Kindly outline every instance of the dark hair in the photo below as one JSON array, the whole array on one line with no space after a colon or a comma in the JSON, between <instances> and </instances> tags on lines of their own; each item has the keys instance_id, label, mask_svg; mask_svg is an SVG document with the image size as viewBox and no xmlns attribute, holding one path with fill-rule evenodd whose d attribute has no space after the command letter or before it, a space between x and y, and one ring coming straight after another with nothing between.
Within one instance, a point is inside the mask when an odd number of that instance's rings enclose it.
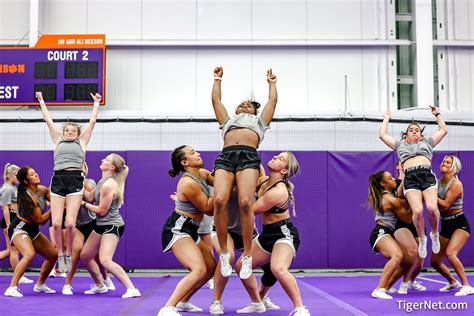
<instances>
[{"instance_id":1,"label":"dark hair","mask_svg":"<svg viewBox=\"0 0 474 316\"><path fill-rule=\"evenodd\" d=\"M256 115L257 114L259 107L260 109L261 104L259 102L252 100L248 102L250 102L251 103L255 110Z\"/></svg>"},{"instance_id":2,"label":"dark hair","mask_svg":"<svg viewBox=\"0 0 474 316\"><path fill-rule=\"evenodd\" d=\"M171 177L174 177L180 173L178 172L184 171L184 167L181 163L185 158L185 153L183 149L188 146L187 145L183 145L174 149L171 155L171 161L172 167L168 172Z\"/></svg>"},{"instance_id":3,"label":"dark hair","mask_svg":"<svg viewBox=\"0 0 474 316\"><path fill-rule=\"evenodd\" d=\"M383 189L380 183L382 181L385 171L383 170L369 176L369 187L368 204L373 208L375 212L378 212L383 213L383 208L382 204L383 196L383 192L382 194Z\"/></svg>"},{"instance_id":4,"label":"dark hair","mask_svg":"<svg viewBox=\"0 0 474 316\"><path fill-rule=\"evenodd\" d=\"M32 216L33 212L36 207L35 203L31 197L27 192L28 182L28 171L33 168L29 166L25 166L20 168L17 174L17 178L19 182L17 194L18 212L19 216L32 221Z\"/></svg>"}]
</instances>

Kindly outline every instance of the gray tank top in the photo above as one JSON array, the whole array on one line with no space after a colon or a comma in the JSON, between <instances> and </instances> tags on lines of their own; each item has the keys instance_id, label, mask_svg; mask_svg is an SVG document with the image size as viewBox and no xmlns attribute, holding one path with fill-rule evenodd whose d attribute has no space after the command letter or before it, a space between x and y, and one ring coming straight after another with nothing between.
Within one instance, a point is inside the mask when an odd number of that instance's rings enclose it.
<instances>
[{"instance_id":1,"label":"gray tank top","mask_svg":"<svg viewBox=\"0 0 474 316\"><path fill-rule=\"evenodd\" d=\"M438 181L438 195L441 199L445 199L447 193L449 189L453 182L454 182L455 178L453 177L445 186L440 182L442 181ZM452 210L455 209L462 209L463 203L463 199L462 197L458 197L453 203L446 211Z\"/></svg>"},{"instance_id":2,"label":"gray tank top","mask_svg":"<svg viewBox=\"0 0 474 316\"><path fill-rule=\"evenodd\" d=\"M398 139L395 144L395 149L399 158L402 164L408 159L417 156L423 156L427 158L431 161L432 160L434 143L432 137L428 137L417 142L408 142L404 140L400 141Z\"/></svg>"},{"instance_id":3,"label":"gray tank top","mask_svg":"<svg viewBox=\"0 0 474 316\"><path fill-rule=\"evenodd\" d=\"M385 226L393 230L395 230L396 223L397 221L397 217L394 213L394 212L390 210L387 210L383 212L378 212L378 210L375 214L375 221L381 221L384 225ZM393 194L387 191L383 191L383 194L389 194L393 196Z\"/></svg>"},{"instance_id":4,"label":"gray tank top","mask_svg":"<svg viewBox=\"0 0 474 316\"><path fill-rule=\"evenodd\" d=\"M4 206L17 203L17 188L13 185L9 183L5 183L2 187L0 193L2 206ZM10 212L15 213L17 212L17 208L10 208Z\"/></svg>"},{"instance_id":5,"label":"gray tank top","mask_svg":"<svg viewBox=\"0 0 474 316\"><path fill-rule=\"evenodd\" d=\"M223 124L218 128L222 129L223 138L230 130L238 128L244 128L249 129L256 133L259 138L258 146L263 140L265 131L269 128L267 124L258 116L246 113L241 113L231 117L227 117Z\"/></svg>"},{"instance_id":6,"label":"gray tank top","mask_svg":"<svg viewBox=\"0 0 474 316\"><path fill-rule=\"evenodd\" d=\"M27 188L27 192L28 192L35 197L38 202L40 208L43 213L46 209L47 204L46 202L46 198L44 194L41 190L38 190L38 194L36 194L32 191L28 189Z\"/></svg>"},{"instance_id":7,"label":"gray tank top","mask_svg":"<svg viewBox=\"0 0 474 316\"><path fill-rule=\"evenodd\" d=\"M200 210L193 205L190 201L182 201L177 198L176 197L175 205L175 209L177 209L185 212L194 214L198 213L202 211ZM181 178L186 176L191 178L200 185L202 190L206 195L208 198L211 194L211 190L206 181L201 175L199 180L198 178L197 178L192 174L188 172L184 172Z\"/></svg>"},{"instance_id":8,"label":"gray tank top","mask_svg":"<svg viewBox=\"0 0 474 316\"><path fill-rule=\"evenodd\" d=\"M54 171L58 171L70 168L82 170L84 163L85 153L80 143L79 139L72 141L68 141L61 139L58 144L54 152Z\"/></svg>"},{"instance_id":9,"label":"gray tank top","mask_svg":"<svg viewBox=\"0 0 474 316\"><path fill-rule=\"evenodd\" d=\"M90 211L85 207L81 206L79 210L78 215L76 222L76 226L80 226L85 225L95 220L96 218L96 214ZM86 181L90 182L95 188L96 184L95 181L92 179L86 179Z\"/></svg>"},{"instance_id":10,"label":"gray tank top","mask_svg":"<svg viewBox=\"0 0 474 316\"><path fill-rule=\"evenodd\" d=\"M106 215L102 216L97 215L96 220L96 224L99 226L113 225L118 226L123 226L124 222L122 217L119 211L119 203L118 199L114 199L111 204L109 209ZM100 191L104 183L109 179L114 177L107 177L107 178L100 180L95 190L95 199L96 205L100 205Z\"/></svg>"}]
</instances>

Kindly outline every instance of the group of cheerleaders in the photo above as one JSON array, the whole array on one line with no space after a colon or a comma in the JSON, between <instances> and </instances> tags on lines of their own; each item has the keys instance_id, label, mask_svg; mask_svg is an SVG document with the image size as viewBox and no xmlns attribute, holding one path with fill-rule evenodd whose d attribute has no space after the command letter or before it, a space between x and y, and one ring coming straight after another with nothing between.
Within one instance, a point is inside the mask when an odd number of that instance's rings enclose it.
<instances>
[{"instance_id":1,"label":"group of cheerleaders","mask_svg":"<svg viewBox=\"0 0 474 316\"><path fill-rule=\"evenodd\" d=\"M391 293L407 294L408 290L425 291L425 287L415 280L421 269L427 254L427 239L423 211L423 200L429 213L430 234L432 253L430 265L449 282L438 291L445 292L456 289L455 296L464 296L474 294L474 290L469 283L462 263L457 256L470 236L470 226L463 212L463 186L457 174L461 171L461 162L458 157L451 155L445 156L440 166L441 179L437 180L431 165L433 149L447 135L447 127L437 107L431 107L432 114L437 118L438 130L430 137L423 136L423 129L418 123L411 123L402 135L401 140L396 140L386 133L391 116L389 112L385 113L379 135L380 139L398 154L397 170L399 174L396 180L389 171L380 171L369 176L369 192L368 201L375 213L376 225L372 231L369 239L373 252L381 254L389 259L385 265L377 288L372 291L372 297L380 299L392 299ZM462 282L456 280L443 262L445 256ZM400 277L404 277L398 289L392 287ZM439 231L439 221L441 220L441 230Z\"/></svg>"},{"instance_id":2,"label":"group of cheerleaders","mask_svg":"<svg viewBox=\"0 0 474 316\"><path fill-rule=\"evenodd\" d=\"M257 150L273 117L277 102L276 77L270 68L267 72L269 94L267 103L259 116L260 104L252 99L238 105L234 115L229 116L221 100L222 67L216 67L213 72L212 105L224 139L224 148L216 160L212 172L203 168L204 164L199 152L186 145L175 148L171 156L170 177L181 175L174 195L175 209L165 223L162 232L163 252L171 251L189 273L181 279L163 307L158 312L159 316L178 315L182 312L195 312L203 310L190 302L192 295L211 279L214 283L214 298L209 310L211 314L223 314L222 295L234 266L252 303L236 311L240 313L261 313L271 309L280 309L266 295L278 280L294 305L293 316L311 315L303 304L296 279L288 270L300 244L298 231L290 220L290 204L295 217L294 186L289 180L298 170L298 161L291 152L285 151L275 156L263 167ZM112 259L125 226L119 211L123 198L128 169L123 158L113 153L104 158L100 166L103 175L97 184L86 177L85 151L96 122L101 95L92 95L94 105L91 117L85 129L74 123L65 123L61 133L56 128L40 92L37 97L54 145L54 174L49 188L39 184L39 176L31 166L19 168L11 164L5 167L2 201L7 242L12 244L7 248L14 271L10 286L5 291L4 296L22 297L18 284L37 251L45 258L34 292L56 293L44 283L57 262L59 271L68 274L61 293L73 295L72 280L80 259L84 262L95 283L84 294L99 294L115 289L108 272L115 276L126 288L123 299L142 296L121 266ZM426 256L427 240L422 212L424 199L429 212L433 253L432 264L449 282L441 291L459 288L458 296L473 293L457 255L469 236L469 226L462 212L462 185L457 176L461 166L458 157L446 156L441 167L443 177L438 184L431 170L432 149L448 132L437 108L431 110L438 120L439 131L425 139L418 124L411 124L400 142L386 134L390 113L385 114L380 133L381 140L397 152L400 160L400 182L396 181L388 171L382 171L370 176L369 202L375 211L377 224L370 237L372 249L389 258L377 287L372 293L372 297L389 299L395 290L391 286L403 275L398 293L406 294L408 289L425 290L415 279ZM54 243L48 240L38 228L51 218ZM462 285L454 279L442 261L446 255L461 279ZM264 270L259 287L252 271L258 266ZM260 233L256 230L255 215L261 215L263 227ZM438 234L439 205L442 212L442 229ZM218 255L217 263L213 255L213 245ZM243 254L235 262L236 250ZM51 210L46 212L48 202Z\"/></svg>"}]
</instances>

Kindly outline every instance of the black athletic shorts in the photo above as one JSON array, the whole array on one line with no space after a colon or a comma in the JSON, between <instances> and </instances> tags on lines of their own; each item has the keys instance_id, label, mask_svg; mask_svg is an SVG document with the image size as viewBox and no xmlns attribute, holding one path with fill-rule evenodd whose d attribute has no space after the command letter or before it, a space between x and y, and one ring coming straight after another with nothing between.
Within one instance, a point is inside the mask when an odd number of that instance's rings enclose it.
<instances>
[{"instance_id":1,"label":"black athletic shorts","mask_svg":"<svg viewBox=\"0 0 474 316\"><path fill-rule=\"evenodd\" d=\"M95 225L95 220L92 221L86 224L80 226L76 226L76 227L84 236L84 242L86 241L94 229ZM123 234L123 231L122 232Z\"/></svg>"},{"instance_id":2,"label":"black athletic shorts","mask_svg":"<svg viewBox=\"0 0 474 316\"><path fill-rule=\"evenodd\" d=\"M405 228L407 229L413 234L414 238L418 238L419 236L417 232L416 228L413 223L408 224L403 221L399 219L398 218L396 223L395 230L396 232L398 229ZM426 232L426 227L425 229L425 234Z\"/></svg>"},{"instance_id":3,"label":"black athletic shorts","mask_svg":"<svg viewBox=\"0 0 474 316\"><path fill-rule=\"evenodd\" d=\"M13 238L17 235L26 233L32 239L30 240L35 240L39 235L40 233L38 224L27 223L21 220L17 217L15 217L11 223L8 231L11 244L13 245Z\"/></svg>"},{"instance_id":4,"label":"black athletic shorts","mask_svg":"<svg viewBox=\"0 0 474 316\"><path fill-rule=\"evenodd\" d=\"M412 190L418 190L423 192L424 191L431 188L437 188L437 180L435 175L432 171L430 166L415 166L417 167L412 167L405 170L405 177L403 181L404 188L404 192Z\"/></svg>"},{"instance_id":5,"label":"black athletic shorts","mask_svg":"<svg viewBox=\"0 0 474 316\"><path fill-rule=\"evenodd\" d=\"M296 254L300 244L299 234L297 229L292 223L290 219L286 219L270 224L264 224L262 230L262 231L257 240L258 246L267 253L271 253L275 244L280 243L284 243L289 245L293 249Z\"/></svg>"},{"instance_id":6,"label":"black athletic shorts","mask_svg":"<svg viewBox=\"0 0 474 316\"><path fill-rule=\"evenodd\" d=\"M5 218L3 216L1 223L1 227L2 229L6 229L9 227L7 227ZM16 212L11 212L10 210L9 214L10 212L10 223L12 223L14 218L18 215L17 214Z\"/></svg>"},{"instance_id":7,"label":"black athletic shorts","mask_svg":"<svg viewBox=\"0 0 474 316\"><path fill-rule=\"evenodd\" d=\"M125 229L125 225L118 226L114 225L97 225L97 223L94 223L93 231L99 235L112 234L116 235L119 239L123 234Z\"/></svg>"},{"instance_id":8,"label":"black athletic shorts","mask_svg":"<svg viewBox=\"0 0 474 316\"><path fill-rule=\"evenodd\" d=\"M261 160L255 148L249 146L237 145L235 146L231 146L224 148L219 156L215 161L214 170L223 169L230 172L235 173L242 170L247 169L260 169Z\"/></svg>"},{"instance_id":9,"label":"black athletic shorts","mask_svg":"<svg viewBox=\"0 0 474 316\"><path fill-rule=\"evenodd\" d=\"M380 251L376 250L376 246L379 241L380 240L386 236L392 236L393 238L394 231L391 229L385 226L378 224L377 224L371 232L369 240L370 245L373 252L377 253Z\"/></svg>"},{"instance_id":10,"label":"black athletic shorts","mask_svg":"<svg viewBox=\"0 0 474 316\"><path fill-rule=\"evenodd\" d=\"M199 228L200 222L198 221L180 214L173 212L168 218L165 223L162 230L162 246L163 252L170 251L175 242L181 238L186 237L191 237L196 243L199 242L200 238L197 232Z\"/></svg>"},{"instance_id":11,"label":"black athletic shorts","mask_svg":"<svg viewBox=\"0 0 474 316\"><path fill-rule=\"evenodd\" d=\"M51 181L50 190L51 188L51 194L56 196L65 197L69 195L83 195L83 187L84 177L82 171L76 170L62 170L60 171L55 171Z\"/></svg>"},{"instance_id":12,"label":"black athletic shorts","mask_svg":"<svg viewBox=\"0 0 474 316\"><path fill-rule=\"evenodd\" d=\"M465 231L470 234L470 225L466 217L463 212L462 212L446 217L441 217L441 228L440 235L450 240L453 234L457 229L461 229Z\"/></svg>"}]
</instances>

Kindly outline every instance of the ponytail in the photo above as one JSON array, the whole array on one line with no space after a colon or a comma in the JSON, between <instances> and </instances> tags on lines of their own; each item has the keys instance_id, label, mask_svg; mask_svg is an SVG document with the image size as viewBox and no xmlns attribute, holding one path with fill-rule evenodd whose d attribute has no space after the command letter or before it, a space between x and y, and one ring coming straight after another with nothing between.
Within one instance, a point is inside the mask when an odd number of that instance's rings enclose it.
<instances>
[{"instance_id":1,"label":"ponytail","mask_svg":"<svg viewBox=\"0 0 474 316\"><path fill-rule=\"evenodd\" d=\"M32 198L27 192L28 184L28 180L27 178L28 172L32 167L26 166L19 169L17 176L19 182L17 194L18 214L19 216L29 220L33 221L32 216L33 212L36 207L36 204Z\"/></svg>"},{"instance_id":2,"label":"ponytail","mask_svg":"<svg viewBox=\"0 0 474 316\"><path fill-rule=\"evenodd\" d=\"M183 149L188 146L187 145L183 145L174 149L171 155L171 161L172 167L168 172L171 177L176 177L180 172L184 171L184 167L181 163L185 158L185 153Z\"/></svg>"},{"instance_id":3,"label":"ponytail","mask_svg":"<svg viewBox=\"0 0 474 316\"><path fill-rule=\"evenodd\" d=\"M369 187L368 204L373 208L375 212L378 212L383 213L383 209L382 202L383 201L382 188L380 184L384 175L385 171L380 171L370 176L369 177Z\"/></svg>"},{"instance_id":4,"label":"ponytail","mask_svg":"<svg viewBox=\"0 0 474 316\"><path fill-rule=\"evenodd\" d=\"M113 165L114 165L116 169L116 173L115 180L117 184L117 198L119 206L123 205L124 199L125 184L129 171L129 167L125 164L125 160L119 155L114 153L112 153Z\"/></svg>"},{"instance_id":5,"label":"ponytail","mask_svg":"<svg viewBox=\"0 0 474 316\"><path fill-rule=\"evenodd\" d=\"M12 174L16 172L21 168L16 165L8 163L6 165L5 163L3 175L4 184L7 183L8 179L8 177L12 175Z\"/></svg>"}]
</instances>

